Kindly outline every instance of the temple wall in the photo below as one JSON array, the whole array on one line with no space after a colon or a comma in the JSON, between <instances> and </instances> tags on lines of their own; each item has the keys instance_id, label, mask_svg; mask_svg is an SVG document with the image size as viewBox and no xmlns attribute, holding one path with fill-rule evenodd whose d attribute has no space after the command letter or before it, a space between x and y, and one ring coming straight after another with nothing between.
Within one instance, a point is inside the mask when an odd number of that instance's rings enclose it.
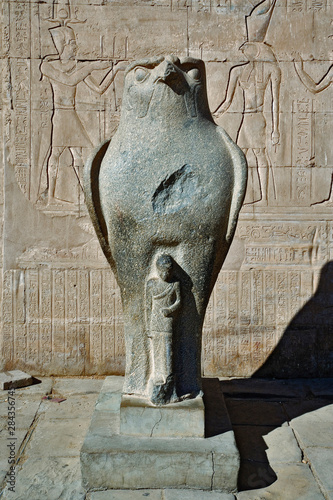
<instances>
[{"instance_id":1,"label":"temple wall","mask_svg":"<svg viewBox=\"0 0 333 500\"><path fill-rule=\"evenodd\" d=\"M69 86L63 83L72 73L60 60L61 24L71 27L77 50L76 56L82 68L94 61L110 62L107 69L95 69L90 74L97 88L115 63L170 53L202 58L206 64L209 105L213 113L227 96L229 107L215 119L246 152L249 166L249 179L246 197L233 243L212 295L206 315L203 338L203 373L208 376L234 376L269 375L279 377L328 376L333 374L333 243L333 167L332 134L333 129L332 0L278 0L271 5L265 0L255 22L248 21L256 3L248 0L98 0L57 2L2 1L1 107L2 161L0 165L0 217L3 242L1 251L2 325L0 369L20 368L35 374L123 374L125 360L121 302L118 287L100 248L85 207L81 185L82 165L92 148L113 135L119 122L122 100L123 73L119 72L110 87L101 95L84 79ZM264 7L271 10L268 22ZM51 181L55 187L50 199ZM46 61L52 73L44 69Z\"/></svg>"}]
</instances>

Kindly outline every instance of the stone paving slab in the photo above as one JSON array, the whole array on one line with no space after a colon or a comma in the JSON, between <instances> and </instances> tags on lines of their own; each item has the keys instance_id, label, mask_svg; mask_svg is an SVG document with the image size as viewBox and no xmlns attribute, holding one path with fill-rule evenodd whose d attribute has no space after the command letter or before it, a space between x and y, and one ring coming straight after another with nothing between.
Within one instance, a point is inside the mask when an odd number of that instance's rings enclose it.
<instances>
[{"instance_id":1,"label":"stone paving slab","mask_svg":"<svg viewBox=\"0 0 333 500\"><path fill-rule=\"evenodd\" d=\"M267 487L254 490L241 492L236 495L237 500L325 500L314 478L308 465L304 464L275 464L274 469L278 478L274 483Z\"/></svg>"},{"instance_id":2,"label":"stone paving slab","mask_svg":"<svg viewBox=\"0 0 333 500\"><path fill-rule=\"evenodd\" d=\"M304 385L304 379L280 380L258 379L253 378L247 379L220 379L222 391L224 395L232 395L233 397L242 396L257 398L258 396L267 398L268 400L272 399L276 399L280 400L298 397L299 398L305 397L309 389Z\"/></svg>"},{"instance_id":3,"label":"stone paving slab","mask_svg":"<svg viewBox=\"0 0 333 500\"><path fill-rule=\"evenodd\" d=\"M20 370L10 370L12 371L0 372L0 389L3 390L13 389L28 386L33 384L33 377L30 375Z\"/></svg>"},{"instance_id":4,"label":"stone paving slab","mask_svg":"<svg viewBox=\"0 0 333 500\"><path fill-rule=\"evenodd\" d=\"M6 477L7 473L7 467L8 465L7 460L0 460L0 485L2 484Z\"/></svg>"},{"instance_id":5,"label":"stone paving slab","mask_svg":"<svg viewBox=\"0 0 333 500\"><path fill-rule=\"evenodd\" d=\"M79 456L80 450L86 433L90 424L90 418L66 418L62 419L52 418L48 418L42 415L34 432L31 439L28 444L26 453L30 457L68 457Z\"/></svg>"},{"instance_id":6,"label":"stone paving slab","mask_svg":"<svg viewBox=\"0 0 333 500\"><path fill-rule=\"evenodd\" d=\"M163 491L163 496L164 494L163 500L234 500L235 496L230 493L216 492L212 491L192 490L188 491L180 489L167 489Z\"/></svg>"},{"instance_id":7,"label":"stone paving slab","mask_svg":"<svg viewBox=\"0 0 333 500\"><path fill-rule=\"evenodd\" d=\"M141 490L113 490L99 491L91 492L87 494L86 500L164 500L162 494L162 490L146 489Z\"/></svg>"},{"instance_id":8,"label":"stone paving slab","mask_svg":"<svg viewBox=\"0 0 333 500\"><path fill-rule=\"evenodd\" d=\"M0 486L6 478L7 473L9 470L11 465L14 465L11 460L16 459L19 455L20 448L26 436L26 430L16 430L15 435L11 438L5 428L5 430L0 433ZM11 455L11 449L14 453L14 455Z\"/></svg>"},{"instance_id":9,"label":"stone paving slab","mask_svg":"<svg viewBox=\"0 0 333 500\"><path fill-rule=\"evenodd\" d=\"M235 500L235 495L221 492L198 490L172 489L156 490L150 489L145 490L112 490L89 492L86 500L145 500L143 499L152 500Z\"/></svg>"},{"instance_id":10,"label":"stone paving slab","mask_svg":"<svg viewBox=\"0 0 333 500\"><path fill-rule=\"evenodd\" d=\"M21 398L26 398L32 395L34 396L41 395L46 395L51 393L54 382L53 378L38 378L39 382L35 383L31 386L15 389L15 397L18 398L23 397ZM0 390L0 401L8 397L8 390Z\"/></svg>"},{"instance_id":11,"label":"stone paving slab","mask_svg":"<svg viewBox=\"0 0 333 500\"><path fill-rule=\"evenodd\" d=\"M60 419L75 419L79 417L90 418L93 412L96 401L97 395L96 393L87 393L89 394L74 395L70 395L66 400L59 403L55 402L51 400L43 400L43 409L45 413L45 418Z\"/></svg>"},{"instance_id":12,"label":"stone paving slab","mask_svg":"<svg viewBox=\"0 0 333 500\"><path fill-rule=\"evenodd\" d=\"M30 426L34 419L36 413L41 404L41 395L25 397L14 397L15 405L12 406L15 408L14 414L15 412L14 420L16 429L23 429L27 430ZM0 416L7 421L8 415L8 402L6 399L0 402Z\"/></svg>"},{"instance_id":13,"label":"stone paving slab","mask_svg":"<svg viewBox=\"0 0 333 500\"><path fill-rule=\"evenodd\" d=\"M257 425L255 426L264 425L280 425L286 421L286 416L280 403L276 402L253 401L243 400L234 400L226 399L226 402L230 418L234 426L235 425Z\"/></svg>"},{"instance_id":14,"label":"stone paving slab","mask_svg":"<svg viewBox=\"0 0 333 500\"><path fill-rule=\"evenodd\" d=\"M15 492L9 491L6 486L2 500L84 500L86 493L81 484L81 480L79 462L78 458L62 457L54 457L50 458L46 457L39 458L35 457L29 457L23 463L18 465Z\"/></svg>"},{"instance_id":15,"label":"stone paving slab","mask_svg":"<svg viewBox=\"0 0 333 500\"><path fill-rule=\"evenodd\" d=\"M298 445L293 429L286 424L275 429L263 437L264 440L268 447L266 454L270 464L287 463L300 463L302 460L302 452Z\"/></svg>"},{"instance_id":16,"label":"stone paving slab","mask_svg":"<svg viewBox=\"0 0 333 500\"><path fill-rule=\"evenodd\" d=\"M10 448L8 445L11 443L15 443L12 449L15 450L15 455L17 456L21 445L26 435L26 430L16 430L14 436L10 436L5 432L1 433L0 446L0 452L1 462L8 464L8 459L10 456ZM8 468L6 466L6 471Z\"/></svg>"},{"instance_id":17,"label":"stone paving slab","mask_svg":"<svg viewBox=\"0 0 333 500\"><path fill-rule=\"evenodd\" d=\"M298 440L302 448L305 448L309 446L320 446L324 448L327 447L333 448L332 420L331 422L316 420L316 416L312 414L307 414L291 421L290 424L293 429Z\"/></svg>"},{"instance_id":18,"label":"stone paving slab","mask_svg":"<svg viewBox=\"0 0 333 500\"><path fill-rule=\"evenodd\" d=\"M104 380L103 378L96 379L90 378L62 378L54 380L53 393L62 395L66 397L83 394L98 394L100 391L103 384Z\"/></svg>"},{"instance_id":19,"label":"stone paving slab","mask_svg":"<svg viewBox=\"0 0 333 500\"><path fill-rule=\"evenodd\" d=\"M322 491L328 494L329 491L333 491L333 455L332 448L310 447L309 448L305 448L304 453L305 458L309 461L313 473L321 487Z\"/></svg>"}]
</instances>

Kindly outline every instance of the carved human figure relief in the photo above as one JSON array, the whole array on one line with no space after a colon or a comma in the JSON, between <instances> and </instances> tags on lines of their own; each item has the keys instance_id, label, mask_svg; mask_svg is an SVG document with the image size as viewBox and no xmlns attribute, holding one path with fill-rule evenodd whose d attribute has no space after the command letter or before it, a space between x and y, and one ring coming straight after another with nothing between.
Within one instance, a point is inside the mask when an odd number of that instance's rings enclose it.
<instances>
[{"instance_id":1,"label":"carved human figure relief","mask_svg":"<svg viewBox=\"0 0 333 500\"><path fill-rule=\"evenodd\" d=\"M78 49L75 32L68 24L82 22L72 17L69 2L65 0L57 4L57 15L48 21L59 23L61 25L49 29L57 54L45 56L40 69L43 76L48 78L52 89L53 103L51 142L46 166L47 176L47 189L40 196L40 201L44 201L48 206L60 204L79 203L80 195L82 188L81 173L84 162L83 150L92 148L93 144L76 110L76 99L77 87L80 82L84 82L90 89L101 95L107 90L118 72L126 67L118 62L96 60L92 61L78 61L76 57ZM59 180L64 173L60 171L60 157L67 148L71 155L71 164L66 169L66 180L60 184ZM97 82L91 74L96 70L108 70L101 82ZM65 189L60 188L65 185Z\"/></svg>"},{"instance_id":2,"label":"carved human figure relief","mask_svg":"<svg viewBox=\"0 0 333 500\"><path fill-rule=\"evenodd\" d=\"M246 17L248 40L239 47L248 61L247 63L231 67L230 75L224 100L215 110L214 115L217 118L228 110L233 101L237 87L242 89L244 105L242 121L237 136L236 143L242 148L249 162L248 152L254 154L259 179L260 197L255 199L251 203L260 203L266 205L268 201L268 191L269 169L271 170L271 181L273 185L273 192L276 199L277 194L271 163L267 152L266 135L266 120L263 112L267 89L271 88L272 129L271 136L271 142L273 146L277 146L280 140L279 125L279 94L281 78L281 71L273 50L264 40L276 0L266 0L254 8L250 16ZM248 189L251 190L250 179Z\"/></svg>"},{"instance_id":3,"label":"carved human figure relief","mask_svg":"<svg viewBox=\"0 0 333 500\"><path fill-rule=\"evenodd\" d=\"M317 94L325 90L330 87L333 81L333 64L329 67L326 73L320 80L316 83L312 78L304 69L303 65L303 61L299 53L298 55L299 61L294 60L294 66L298 76L301 81L308 90L313 94ZM312 203L312 207L318 205L333 207L333 171L329 189L328 196L324 199L314 203Z\"/></svg>"},{"instance_id":4,"label":"carved human figure relief","mask_svg":"<svg viewBox=\"0 0 333 500\"><path fill-rule=\"evenodd\" d=\"M173 336L174 330L173 325L175 317L181 306L180 283L173 278L173 261L171 256L167 254L161 254L156 261L156 266L157 276L151 279L147 282L146 293L146 311L148 335L151 345L151 372L149 382L152 402L157 402L162 399L165 393L173 391L173 359L172 355L173 347Z\"/></svg>"}]
</instances>

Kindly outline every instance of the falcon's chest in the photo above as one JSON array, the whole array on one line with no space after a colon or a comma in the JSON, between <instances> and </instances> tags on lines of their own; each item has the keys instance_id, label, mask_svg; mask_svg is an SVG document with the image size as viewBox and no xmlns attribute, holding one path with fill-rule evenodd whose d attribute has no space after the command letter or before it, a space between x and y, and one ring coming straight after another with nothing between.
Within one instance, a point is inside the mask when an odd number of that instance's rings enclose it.
<instances>
[{"instance_id":1,"label":"falcon's chest","mask_svg":"<svg viewBox=\"0 0 333 500\"><path fill-rule=\"evenodd\" d=\"M220 136L212 129L210 135L204 130L182 130L182 134L174 133L158 140L153 136L146 136L145 140L128 143L114 140L102 164L100 178L100 198L107 210L106 219L112 218L112 225L117 224L117 220L130 219L135 222L137 227L149 221L152 226L160 224L163 217L163 224L177 225L190 223L195 226L201 223L202 211L210 213L214 212L213 219L218 219L228 212L233 182L233 172L229 154Z\"/></svg>"}]
</instances>

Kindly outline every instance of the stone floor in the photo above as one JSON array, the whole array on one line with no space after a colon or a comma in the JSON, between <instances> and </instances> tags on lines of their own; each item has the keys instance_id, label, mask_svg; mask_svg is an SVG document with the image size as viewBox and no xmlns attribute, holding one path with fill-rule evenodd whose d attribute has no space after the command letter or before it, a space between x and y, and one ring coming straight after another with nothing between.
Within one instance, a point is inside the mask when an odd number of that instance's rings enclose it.
<instances>
[{"instance_id":1,"label":"stone floor","mask_svg":"<svg viewBox=\"0 0 333 500\"><path fill-rule=\"evenodd\" d=\"M11 500L114 500L134 500L148 498L152 500L262 500L270 499L295 500L333 499L333 379L292 380L286 381L251 379L220 380L241 456L241 466L239 476L239 493L235 495L216 492L192 490L117 490L86 492L81 486L79 454L103 379L85 378L44 378L40 384L16 390L14 395L0 390L0 498ZM15 430L9 436L8 421L8 403L15 409ZM15 453L15 466L8 463ZM7 474L12 465L12 476ZM51 399L41 399L47 394ZM61 403L56 398L66 398Z\"/></svg>"}]
</instances>

